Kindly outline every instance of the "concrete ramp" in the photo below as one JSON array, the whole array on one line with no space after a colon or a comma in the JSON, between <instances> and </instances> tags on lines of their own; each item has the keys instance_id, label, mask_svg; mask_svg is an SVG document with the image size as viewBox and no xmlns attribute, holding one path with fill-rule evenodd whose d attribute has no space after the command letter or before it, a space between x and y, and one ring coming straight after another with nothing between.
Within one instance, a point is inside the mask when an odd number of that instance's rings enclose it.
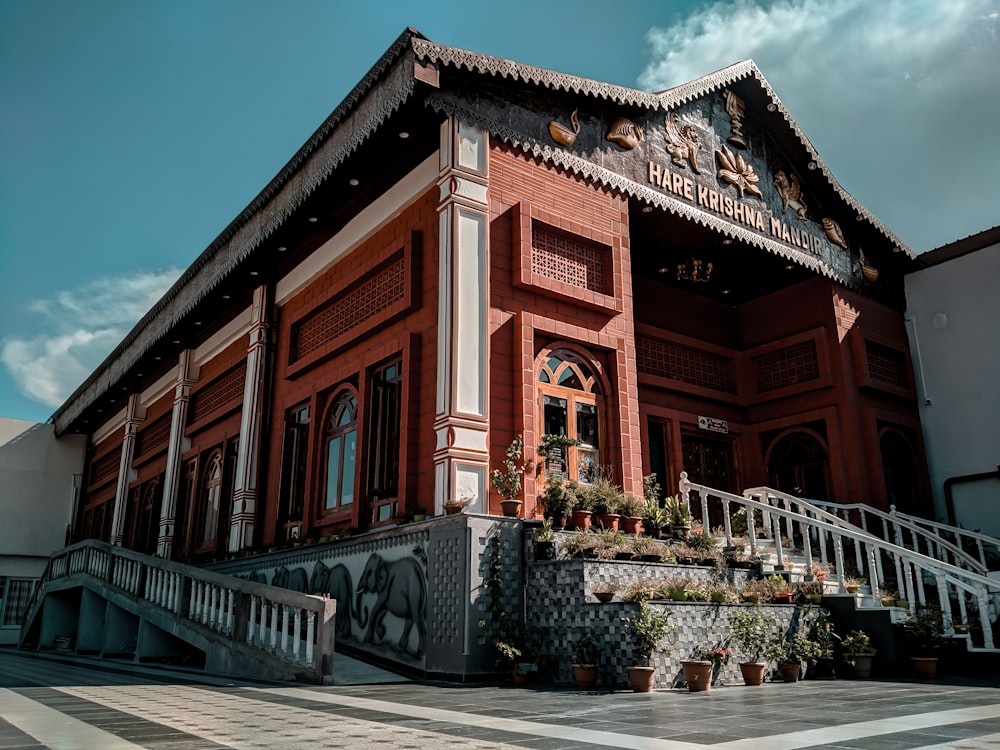
<instances>
[{"instance_id":1,"label":"concrete ramp","mask_svg":"<svg viewBox=\"0 0 1000 750\"><path fill-rule=\"evenodd\" d=\"M145 555L89 539L53 554L31 603L20 636L20 648L95 655L137 663L163 663L199 668L211 673L254 679L332 684L336 602L326 597L310 595L223 575Z\"/></svg>"}]
</instances>

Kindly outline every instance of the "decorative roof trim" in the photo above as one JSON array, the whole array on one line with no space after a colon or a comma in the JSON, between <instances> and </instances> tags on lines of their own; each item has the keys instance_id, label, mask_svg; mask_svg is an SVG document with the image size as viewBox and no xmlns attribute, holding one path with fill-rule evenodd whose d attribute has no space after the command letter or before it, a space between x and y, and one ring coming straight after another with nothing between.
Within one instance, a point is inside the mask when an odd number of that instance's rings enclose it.
<instances>
[{"instance_id":1,"label":"decorative roof trim","mask_svg":"<svg viewBox=\"0 0 1000 750\"><path fill-rule=\"evenodd\" d=\"M408 29L309 140L247 208L212 243L132 329L115 349L50 418L59 434L65 431L87 407L127 374L143 355L185 317L227 276L286 221L333 172L336 168L369 138L375 130L411 97L415 89L412 54L406 50L413 31Z\"/></svg>"},{"instance_id":2,"label":"decorative roof trim","mask_svg":"<svg viewBox=\"0 0 1000 750\"><path fill-rule=\"evenodd\" d=\"M487 130L492 136L525 152L604 186L612 188L738 240L784 258L788 259L851 288L857 288L858 282L856 278L836 273L834 269L806 254L717 217L696 207L637 183L621 175L568 152L538 141L478 113L461 107L456 102L433 93L426 100L426 104L436 110Z\"/></svg>"}]
</instances>

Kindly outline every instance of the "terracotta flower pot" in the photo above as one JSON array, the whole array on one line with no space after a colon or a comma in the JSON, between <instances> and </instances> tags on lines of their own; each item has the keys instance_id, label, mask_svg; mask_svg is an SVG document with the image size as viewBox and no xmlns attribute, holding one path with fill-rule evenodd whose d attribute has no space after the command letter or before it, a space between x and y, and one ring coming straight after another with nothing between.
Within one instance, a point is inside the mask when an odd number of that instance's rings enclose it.
<instances>
[{"instance_id":1,"label":"terracotta flower pot","mask_svg":"<svg viewBox=\"0 0 1000 750\"><path fill-rule=\"evenodd\" d=\"M924 679L932 679L936 678L938 669L938 657L911 657L911 662L917 677Z\"/></svg>"},{"instance_id":2,"label":"terracotta flower pot","mask_svg":"<svg viewBox=\"0 0 1000 750\"><path fill-rule=\"evenodd\" d=\"M588 531L591 525L592 517L592 512L588 510L574 509L572 513L572 522L573 526L576 530L585 532Z\"/></svg>"},{"instance_id":3,"label":"terracotta flower pot","mask_svg":"<svg viewBox=\"0 0 1000 750\"><path fill-rule=\"evenodd\" d=\"M629 682L633 692L651 692L653 688L655 676L655 668L643 666L628 667Z\"/></svg>"},{"instance_id":4,"label":"terracotta flower pot","mask_svg":"<svg viewBox=\"0 0 1000 750\"><path fill-rule=\"evenodd\" d=\"M758 686L763 684L766 670L766 663L762 662L745 662L739 664L741 672L745 685L753 685Z\"/></svg>"},{"instance_id":5,"label":"terracotta flower pot","mask_svg":"<svg viewBox=\"0 0 1000 750\"><path fill-rule=\"evenodd\" d=\"M591 690L596 686L598 671L597 665L589 665L573 664L572 667L577 688L581 690Z\"/></svg>"},{"instance_id":6,"label":"terracotta flower pot","mask_svg":"<svg viewBox=\"0 0 1000 750\"><path fill-rule=\"evenodd\" d=\"M505 499L501 501L502 514L507 517L518 517L522 502L523 501L512 499Z\"/></svg>"},{"instance_id":7,"label":"terracotta flower pot","mask_svg":"<svg viewBox=\"0 0 1000 750\"><path fill-rule=\"evenodd\" d=\"M607 530L618 530L621 517L617 514L597 514L597 521L598 525Z\"/></svg>"},{"instance_id":8,"label":"terracotta flower pot","mask_svg":"<svg viewBox=\"0 0 1000 750\"><path fill-rule=\"evenodd\" d=\"M783 682L798 682L801 667L800 663L783 664L779 663L777 666L782 678Z\"/></svg>"},{"instance_id":9,"label":"terracotta flower pot","mask_svg":"<svg viewBox=\"0 0 1000 750\"><path fill-rule=\"evenodd\" d=\"M622 516L620 520L621 529L626 533L631 534L637 534L641 533L643 525L642 518L633 516Z\"/></svg>"},{"instance_id":10,"label":"terracotta flower pot","mask_svg":"<svg viewBox=\"0 0 1000 750\"><path fill-rule=\"evenodd\" d=\"M713 665L711 661L698 661L682 661L681 663L689 691L693 692L706 691L710 691L713 674Z\"/></svg>"}]
</instances>

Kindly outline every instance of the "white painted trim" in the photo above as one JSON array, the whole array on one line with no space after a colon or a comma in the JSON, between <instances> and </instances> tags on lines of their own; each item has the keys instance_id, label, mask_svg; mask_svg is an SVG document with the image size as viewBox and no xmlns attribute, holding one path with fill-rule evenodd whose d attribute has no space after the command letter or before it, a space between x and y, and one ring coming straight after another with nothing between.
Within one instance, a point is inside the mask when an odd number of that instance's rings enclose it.
<instances>
[{"instance_id":1,"label":"white painted trim","mask_svg":"<svg viewBox=\"0 0 1000 750\"><path fill-rule=\"evenodd\" d=\"M97 445L109 437L111 434L124 425L126 417L127 408L122 408L122 410L109 419L92 433L92 445Z\"/></svg>"},{"instance_id":2,"label":"white painted trim","mask_svg":"<svg viewBox=\"0 0 1000 750\"><path fill-rule=\"evenodd\" d=\"M175 366L149 387L141 392L140 399L140 403L144 408L149 406L161 398L169 392L173 392L176 385L177 371L177 367Z\"/></svg>"},{"instance_id":3,"label":"white painted trim","mask_svg":"<svg viewBox=\"0 0 1000 750\"><path fill-rule=\"evenodd\" d=\"M433 186L438 176L438 153L435 152L355 217L347 225L278 282L275 293L276 305L283 305L312 281L331 267L341 258L398 215Z\"/></svg>"},{"instance_id":4,"label":"white painted trim","mask_svg":"<svg viewBox=\"0 0 1000 750\"><path fill-rule=\"evenodd\" d=\"M249 334L252 317L252 307L248 307L239 313L194 351L193 362L197 369L204 363L209 361L234 342ZM195 373L192 377L196 377Z\"/></svg>"}]
</instances>

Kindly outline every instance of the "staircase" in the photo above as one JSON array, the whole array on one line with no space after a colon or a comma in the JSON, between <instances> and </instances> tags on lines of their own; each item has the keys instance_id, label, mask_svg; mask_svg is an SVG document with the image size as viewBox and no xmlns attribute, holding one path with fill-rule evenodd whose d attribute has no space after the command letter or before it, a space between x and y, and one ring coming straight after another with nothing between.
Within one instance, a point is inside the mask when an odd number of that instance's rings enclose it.
<instances>
[{"instance_id":1,"label":"staircase","mask_svg":"<svg viewBox=\"0 0 1000 750\"><path fill-rule=\"evenodd\" d=\"M208 672L257 679L332 684L336 602L326 597L309 595L170 562L95 540L86 540L53 554L29 606L18 645L23 649L48 649L149 663L161 662L192 666Z\"/></svg>"},{"instance_id":2,"label":"staircase","mask_svg":"<svg viewBox=\"0 0 1000 750\"><path fill-rule=\"evenodd\" d=\"M686 472L681 474L680 491L693 516L708 530L721 522L727 545L733 545L732 512L745 507L750 551L770 561L778 570L798 565L810 580L820 565L833 568L826 585L835 585L842 594L847 570L868 579L862 596L855 598L858 607L882 607L881 592L894 587L908 603L908 611L891 606L893 621L899 621L920 608L939 610L946 635L964 637L971 651L995 651L995 632L1000 604L1000 582L986 565L1000 548L1000 540L900 514L888 514L860 504L847 506L809 501L765 487L748 489L741 496L689 482ZM955 623L981 622L981 634L975 638L955 630Z\"/></svg>"}]
</instances>

